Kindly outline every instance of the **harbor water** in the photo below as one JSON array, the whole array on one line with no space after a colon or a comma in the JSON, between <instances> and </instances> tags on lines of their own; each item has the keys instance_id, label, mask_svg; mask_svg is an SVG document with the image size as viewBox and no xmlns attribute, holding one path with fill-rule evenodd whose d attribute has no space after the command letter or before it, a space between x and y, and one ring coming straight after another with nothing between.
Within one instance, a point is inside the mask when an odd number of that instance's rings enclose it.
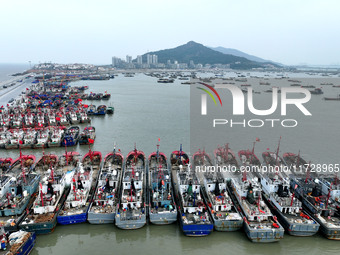
<instances>
[{"instance_id":1,"label":"harbor water","mask_svg":"<svg viewBox=\"0 0 340 255\"><path fill-rule=\"evenodd\" d=\"M181 143L185 152L190 152L190 86L183 85L177 80L172 84L158 84L155 78L136 73L134 77L125 77L121 74L111 80L99 81L78 81L70 85L86 85L90 87L85 93L106 91L112 95L109 101L83 101L84 104L105 104L114 106L115 110L113 115L91 117L92 121L91 125L95 127L97 137L91 149L101 151L103 155L113 150L114 142L124 156L136 146L139 150L144 151L147 156L156 149L156 145L160 137L160 150L168 156L174 150L178 150ZM160 254L164 255L183 254L241 254L334 254L339 252L340 242L331 241L318 234L311 237L294 237L286 234L282 240L276 243L262 244L254 244L248 240L243 230L235 232L220 232L214 231L211 235L204 237L185 237L177 224L161 226L149 225L141 229L128 231L116 228L113 224L105 225L93 225L86 223L76 225L58 226L52 234L38 236L32 254L122 254ZM299 148L291 148L296 154L299 149L305 153L309 153L308 148L312 146L312 137L319 134L318 133L306 135ZM268 146L275 147L279 136L274 132L266 132L266 140L271 142ZM6 156L14 158L19 157L19 150L8 151L4 149L0 151L2 157ZM70 151L77 151L84 155L89 149L87 145L66 148ZM13 95L8 93L0 94L0 103L5 104ZM51 152L60 155L64 152L65 148L45 149L45 153ZM326 159L338 164L339 158L338 153L332 153ZM252 143L254 137L262 134L248 135L240 144ZM38 158L43 154L40 150L23 150L23 154L34 153ZM318 110L325 111L324 107L313 107L313 114L319 115ZM20 94L27 84L17 89L12 93ZM339 109L337 102L332 102L329 107ZM239 145L231 143L231 147L239 150ZM294 132L289 132L290 139L294 139ZM317 100L322 105L328 102ZM326 155L327 151L323 150L319 152ZM329 149L338 151L339 147ZM334 139L339 139L333 132ZM306 159L314 161L311 157ZM86 127L82 123L81 128ZM221 145L226 141L221 141Z\"/></svg>"}]
</instances>

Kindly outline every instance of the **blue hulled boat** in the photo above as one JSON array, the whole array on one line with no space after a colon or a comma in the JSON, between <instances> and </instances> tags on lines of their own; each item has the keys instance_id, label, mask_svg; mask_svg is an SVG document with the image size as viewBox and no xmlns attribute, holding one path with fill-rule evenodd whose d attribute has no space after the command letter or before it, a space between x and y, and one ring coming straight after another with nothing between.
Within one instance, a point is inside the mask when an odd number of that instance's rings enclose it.
<instances>
[{"instance_id":1,"label":"blue hulled boat","mask_svg":"<svg viewBox=\"0 0 340 255\"><path fill-rule=\"evenodd\" d=\"M73 127L68 128L65 133L61 143L62 146L73 146L77 145L78 142L80 129L79 126L71 126Z\"/></svg>"},{"instance_id":2,"label":"blue hulled boat","mask_svg":"<svg viewBox=\"0 0 340 255\"><path fill-rule=\"evenodd\" d=\"M193 170L190 169L188 155L181 150L172 152L170 157L171 163L172 177L176 201L177 209L179 213L179 221L181 229L186 236L205 236L211 233L214 227L212 220L202 198L200 191L200 184L196 174Z\"/></svg>"}]
</instances>

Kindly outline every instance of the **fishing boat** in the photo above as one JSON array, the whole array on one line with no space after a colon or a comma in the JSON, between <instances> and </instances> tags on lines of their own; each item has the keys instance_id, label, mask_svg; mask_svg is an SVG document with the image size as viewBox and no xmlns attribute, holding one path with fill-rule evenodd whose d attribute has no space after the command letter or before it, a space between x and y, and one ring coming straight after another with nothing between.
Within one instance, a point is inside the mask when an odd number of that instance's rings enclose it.
<instances>
[{"instance_id":1,"label":"fishing boat","mask_svg":"<svg viewBox=\"0 0 340 255\"><path fill-rule=\"evenodd\" d=\"M338 202L340 191L340 187L335 180L336 185L321 176L319 176L315 173L311 173L308 168L307 174L296 171L291 177L291 188L295 190L296 196L301 200L304 207L320 225L320 231L326 238L334 240L340 240L340 223L339 202Z\"/></svg>"},{"instance_id":2,"label":"fishing boat","mask_svg":"<svg viewBox=\"0 0 340 255\"><path fill-rule=\"evenodd\" d=\"M30 113L27 113L24 117L24 122L26 127L34 127L34 114Z\"/></svg>"},{"instance_id":3,"label":"fishing boat","mask_svg":"<svg viewBox=\"0 0 340 255\"><path fill-rule=\"evenodd\" d=\"M67 116L70 122L70 123L74 125L74 124L78 124L80 123L80 119L78 119L77 113L73 111L70 111Z\"/></svg>"},{"instance_id":4,"label":"fishing boat","mask_svg":"<svg viewBox=\"0 0 340 255\"><path fill-rule=\"evenodd\" d=\"M22 155L20 151L20 156L16 159L13 162L11 166L7 172L13 174L13 176L16 176L19 175L17 174L22 172L22 168L24 167L26 169L25 172L30 172L33 168L36 158L34 155Z\"/></svg>"},{"instance_id":5,"label":"fishing boat","mask_svg":"<svg viewBox=\"0 0 340 255\"><path fill-rule=\"evenodd\" d=\"M204 184L201 188L203 197L208 210L211 217L214 223L215 230L220 231L235 231L239 229L243 226L243 220L237 209L234 204L228 192L227 185L227 180L225 179L220 171L210 170L209 171L209 167L213 166L212 162L209 155L204 151L198 150L193 156L193 162L194 167L198 166L200 169L200 173Z\"/></svg>"},{"instance_id":6,"label":"fishing boat","mask_svg":"<svg viewBox=\"0 0 340 255\"><path fill-rule=\"evenodd\" d=\"M296 154L289 152L287 152L283 154L283 159L285 163L290 170L294 172L297 171L304 171L306 172L308 164L302 157L301 159L300 152L297 154Z\"/></svg>"},{"instance_id":7,"label":"fishing boat","mask_svg":"<svg viewBox=\"0 0 340 255\"><path fill-rule=\"evenodd\" d=\"M105 91L104 95L102 97L103 100L109 100L111 96L112 95L106 92L108 91Z\"/></svg>"},{"instance_id":8,"label":"fishing boat","mask_svg":"<svg viewBox=\"0 0 340 255\"><path fill-rule=\"evenodd\" d=\"M5 148L5 145L9 143L9 136L8 131L2 131L0 134L0 148Z\"/></svg>"},{"instance_id":9,"label":"fishing boat","mask_svg":"<svg viewBox=\"0 0 340 255\"><path fill-rule=\"evenodd\" d=\"M135 149L128 154L126 158L125 168L123 173L121 190L119 196L119 203L117 207L115 218L115 224L118 228L125 229L137 229L143 227L146 223L146 179L145 174L146 162L145 154L135 148Z\"/></svg>"},{"instance_id":10,"label":"fishing boat","mask_svg":"<svg viewBox=\"0 0 340 255\"><path fill-rule=\"evenodd\" d=\"M96 137L95 131L95 127L89 126L84 128L83 132L80 133L79 138L79 144L81 145L92 144L94 141Z\"/></svg>"},{"instance_id":11,"label":"fishing boat","mask_svg":"<svg viewBox=\"0 0 340 255\"><path fill-rule=\"evenodd\" d=\"M19 146L19 142L22 141L22 136L23 138L24 133L22 129L10 129L8 135L8 142L9 143L5 144L5 149L17 149Z\"/></svg>"},{"instance_id":12,"label":"fishing boat","mask_svg":"<svg viewBox=\"0 0 340 255\"><path fill-rule=\"evenodd\" d=\"M35 142L33 145L33 148L38 148L47 147L50 135L50 133L48 129L46 128L41 128L37 130Z\"/></svg>"},{"instance_id":13,"label":"fishing boat","mask_svg":"<svg viewBox=\"0 0 340 255\"><path fill-rule=\"evenodd\" d=\"M159 145L157 145L157 151L150 154L148 160L148 186L149 208L149 218L151 223L158 225L171 224L177 220L177 210L174 199L171 180L171 174L170 170L168 166L167 158L163 152L159 152Z\"/></svg>"},{"instance_id":14,"label":"fishing boat","mask_svg":"<svg viewBox=\"0 0 340 255\"><path fill-rule=\"evenodd\" d=\"M19 141L21 148L25 149L26 148L32 148L34 143L35 143L37 132L33 129L26 129L24 130L24 134L22 140L23 141Z\"/></svg>"},{"instance_id":15,"label":"fishing boat","mask_svg":"<svg viewBox=\"0 0 340 255\"><path fill-rule=\"evenodd\" d=\"M24 170L26 170L22 164L22 173L18 175L8 175L6 180L4 180L4 185L5 186L1 187L3 193L0 199L0 216L5 216L3 217L10 216L21 215L27 207L30 199L37 190L40 179L40 175L34 174ZM9 183L7 181L9 177Z\"/></svg>"},{"instance_id":16,"label":"fishing boat","mask_svg":"<svg viewBox=\"0 0 340 255\"><path fill-rule=\"evenodd\" d=\"M6 173L12 164L13 163L13 159L9 157L5 158L0 158L0 169L1 173Z\"/></svg>"},{"instance_id":17,"label":"fishing boat","mask_svg":"<svg viewBox=\"0 0 340 255\"><path fill-rule=\"evenodd\" d=\"M64 134L64 129L57 127L55 129L54 127L51 131L50 137L47 143L48 147L60 147L61 145L61 141L63 140Z\"/></svg>"},{"instance_id":18,"label":"fishing boat","mask_svg":"<svg viewBox=\"0 0 340 255\"><path fill-rule=\"evenodd\" d=\"M10 234L7 239L6 234L7 233L0 233L0 244L1 242L0 250L0 254L7 255L26 255L30 254L34 246L36 241L36 237L35 233L26 232L21 230Z\"/></svg>"},{"instance_id":19,"label":"fishing boat","mask_svg":"<svg viewBox=\"0 0 340 255\"><path fill-rule=\"evenodd\" d=\"M334 101L339 101L340 99L340 94L338 95L336 96L338 97L324 97L324 100L328 100L329 102L329 100Z\"/></svg>"},{"instance_id":20,"label":"fishing boat","mask_svg":"<svg viewBox=\"0 0 340 255\"><path fill-rule=\"evenodd\" d=\"M79 133L80 129L79 126L71 126L66 130L62 141L61 142L61 146L66 146L66 147L70 146L74 146L77 145L79 137Z\"/></svg>"},{"instance_id":21,"label":"fishing boat","mask_svg":"<svg viewBox=\"0 0 340 255\"><path fill-rule=\"evenodd\" d=\"M179 221L181 229L186 236L204 236L208 235L212 232L214 227L213 222L203 201L200 191L200 184L196 174L190 167L188 155L183 151L181 146L180 150L172 152L170 158L173 184L177 208L179 215Z\"/></svg>"},{"instance_id":22,"label":"fishing boat","mask_svg":"<svg viewBox=\"0 0 340 255\"><path fill-rule=\"evenodd\" d=\"M108 106L106 109L106 113L109 114L113 114L114 112L114 107L112 106Z\"/></svg>"},{"instance_id":23,"label":"fishing boat","mask_svg":"<svg viewBox=\"0 0 340 255\"><path fill-rule=\"evenodd\" d=\"M97 109L96 107L97 106L92 104L90 105L89 106L87 112L88 115L94 115L95 114Z\"/></svg>"},{"instance_id":24,"label":"fishing boat","mask_svg":"<svg viewBox=\"0 0 340 255\"><path fill-rule=\"evenodd\" d=\"M54 160L58 157L55 155L50 155L47 157L42 157L41 163L45 158L46 163L43 167L38 166L35 170L42 175L42 181L39 185L39 194L34 202L33 208L19 226L21 229L39 234L47 234L53 232L57 223L57 214L64 202L69 191L69 179L72 178L74 165L77 162L79 154L75 153L65 153L55 164ZM47 164L47 159L50 159L50 163ZM54 169L53 164L57 166ZM46 165L49 168L46 170Z\"/></svg>"},{"instance_id":25,"label":"fishing boat","mask_svg":"<svg viewBox=\"0 0 340 255\"><path fill-rule=\"evenodd\" d=\"M36 163L34 168L35 172L43 173L49 169L56 169L56 168L58 161L58 156L54 154L45 154L47 155L43 155Z\"/></svg>"},{"instance_id":26,"label":"fishing boat","mask_svg":"<svg viewBox=\"0 0 340 255\"><path fill-rule=\"evenodd\" d=\"M91 190L93 190L93 182L95 182L93 174L94 174L93 167L89 164L85 166L80 162L79 162L72 179L70 192L67 197L64 205L59 212L57 218L57 222L62 225L67 225L72 224L81 223L85 222L87 218L87 214L93 193L91 195Z\"/></svg>"},{"instance_id":27,"label":"fishing boat","mask_svg":"<svg viewBox=\"0 0 340 255\"><path fill-rule=\"evenodd\" d=\"M79 117L80 119L80 123L90 123L91 121L91 120L88 116L86 110L82 109L84 110L80 111L79 116L81 117Z\"/></svg>"},{"instance_id":28,"label":"fishing boat","mask_svg":"<svg viewBox=\"0 0 340 255\"><path fill-rule=\"evenodd\" d=\"M257 179L251 172L249 173L244 172L242 178L231 178L231 185L235 201L239 206L243 215L244 223L244 229L249 239L253 242L273 242L278 241L283 238L284 230L275 216L273 216L269 208L263 200L261 193L261 186Z\"/></svg>"},{"instance_id":29,"label":"fishing boat","mask_svg":"<svg viewBox=\"0 0 340 255\"><path fill-rule=\"evenodd\" d=\"M239 169L239 165L236 158L235 154L231 149L229 146L228 142L226 145L222 147L218 147L214 152L216 162L218 166L225 166L228 171L229 172L235 172ZM227 172L227 171L223 171L223 172Z\"/></svg>"},{"instance_id":30,"label":"fishing boat","mask_svg":"<svg viewBox=\"0 0 340 255\"><path fill-rule=\"evenodd\" d=\"M105 115L106 113L106 106L104 105L99 105L97 108L97 110L95 114L96 115Z\"/></svg>"},{"instance_id":31,"label":"fishing boat","mask_svg":"<svg viewBox=\"0 0 340 255\"><path fill-rule=\"evenodd\" d=\"M103 224L114 223L118 200L119 199L118 195L121 188L121 182L123 167L124 158L122 154L114 149L114 152L109 153L105 156L102 168L98 179L98 183L93 200L90 206L87 219L89 223L94 224Z\"/></svg>"}]
</instances>

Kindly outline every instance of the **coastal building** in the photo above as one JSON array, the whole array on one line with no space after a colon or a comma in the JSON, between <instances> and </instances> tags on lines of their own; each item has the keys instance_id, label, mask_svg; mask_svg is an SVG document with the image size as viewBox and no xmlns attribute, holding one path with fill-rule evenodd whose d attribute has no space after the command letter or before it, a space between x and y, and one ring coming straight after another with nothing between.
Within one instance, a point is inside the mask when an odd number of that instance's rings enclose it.
<instances>
[{"instance_id":1,"label":"coastal building","mask_svg":"<svg viewBox=\"0 0 340 255\"><path fill-rule=\"evenodd\" d=\"M132 63L132 56L127 55L126 57L126 61L128 64Z\"/></svg>"},{"instance_id":2,"label":"coastal building","mask_svg":"<svg viewBox=\"0 0 340 255\"><path fill-rule=\"evenodd\" d=\"M139 55L137 57L137 63L138 65L142 65L143 63L142 57L143 56Z\"/></svg>"}]
</instances>

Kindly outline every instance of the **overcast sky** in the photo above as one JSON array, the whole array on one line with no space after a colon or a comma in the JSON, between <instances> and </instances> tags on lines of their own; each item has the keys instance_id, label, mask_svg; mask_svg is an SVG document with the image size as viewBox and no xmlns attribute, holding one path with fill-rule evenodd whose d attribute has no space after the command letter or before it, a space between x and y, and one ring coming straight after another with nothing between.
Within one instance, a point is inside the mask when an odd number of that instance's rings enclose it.
<instances>
[{"instance_id":1,"label":"overcast sky","mask_svg":"<svg viewBox=\"0 0 340 255\"><path fill-rule=\"evenodd\" d=\"M148 52L175 47L193 40L207 46L219 46L237 49L252 55L286 64L340 64L340 14L340 1L336 0L219 0L169 0L90 0L0 0L0 62L26 63L30 61L34 63L49 61L61 63L77 62L99 64L110 64L112 56L124 57L128 54L134 56Z\"/></svg>"}]
</instances>

